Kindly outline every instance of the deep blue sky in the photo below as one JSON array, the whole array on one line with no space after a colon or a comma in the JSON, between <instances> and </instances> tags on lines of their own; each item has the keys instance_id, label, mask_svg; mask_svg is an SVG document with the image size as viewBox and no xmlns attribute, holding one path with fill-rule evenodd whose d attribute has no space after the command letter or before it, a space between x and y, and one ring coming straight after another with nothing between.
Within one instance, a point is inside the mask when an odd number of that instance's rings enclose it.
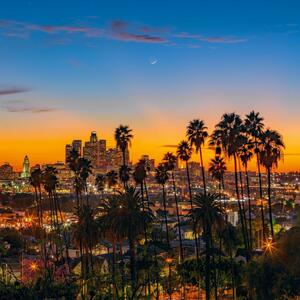
<instances>
[{"instance_id":1,"label":"deep blue sky","mask_svg":"<svg viewBox=\"0 0 300 300\"><path fill-rule=\"evenodd\" d=\"M178 138L183 135L186 122L194 117L204 118L211 129L225 111L235 111L244 114L251 109L260 110L270 125L282 131L286 135L288 150L295 152L300 147L296 136L300 128L298 117L300 110L299 92L300 64L300 1L95 1L65 1L12 0L0 2L0 108L2 144L1 160L13 160L18 164L21 160L22 153L27 152L37 161L45 156L63 158L63 142L77 136L87 138L89 130L96 129L109 140L114 127L120 123L130 124L136 131L136 158L147 149L154 156L162 155L161 144L176 143ZM13 153L11 147L20 149Z\"/></svg>"}]
</instances>

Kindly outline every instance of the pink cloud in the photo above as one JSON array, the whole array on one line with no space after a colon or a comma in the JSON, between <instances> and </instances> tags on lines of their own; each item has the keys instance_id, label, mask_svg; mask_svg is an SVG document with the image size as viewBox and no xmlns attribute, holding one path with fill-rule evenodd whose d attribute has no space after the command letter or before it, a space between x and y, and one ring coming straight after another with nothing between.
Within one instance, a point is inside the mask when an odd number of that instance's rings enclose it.
<instances>
[{"instance_id":1,"label":"pink cloud","mask_svg":"<svg viewBox=\"0 0 300 300\"><path fill-rule=\"evenodd\" d=\"M197 41L212 43L242 43L247 41L249 39L243 38L232 37L224 36L208 36L208 37L201 35L196 34L192 34L185 32L183 32L181 33L172 35L177 38L190 39L199 40Z\"/></svg>"},{"instance_id":2,"label":"pink cloud","mask_svg":"<svg viewBox=\"0 0 300 300\"><path fill-rule=\"evenodd\" d=\"M125 32L121 32L117 33L112 34L112 38L122 41L145 42L143 43L166 43L167 41L167 40L161 37L156 36L152 36L144 34L136 34Z\"/></svg>"}]
</instances>

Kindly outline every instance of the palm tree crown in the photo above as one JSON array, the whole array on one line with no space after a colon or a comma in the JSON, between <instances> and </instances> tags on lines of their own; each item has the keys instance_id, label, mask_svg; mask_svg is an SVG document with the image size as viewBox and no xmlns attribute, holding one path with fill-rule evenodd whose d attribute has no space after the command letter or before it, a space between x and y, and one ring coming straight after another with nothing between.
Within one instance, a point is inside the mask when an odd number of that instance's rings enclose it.
<instances>
[{"instance_id":1,"label":"palm tree crown","mask_svg":"<svg viewBox=\"0 0 300 300\"><path fill-rule=\"evenodd\" d=\"M221 121L217 124L213 133L210 140L210 146L221 146L224 153L226 155L229 157L235 155L240 147L245 144L246 140L247 140L244 134L245 132L245 128L242 120L240 116L234 113L223 114Z\"/></svg>"},{"instance_id":2,"label":"palm tree crown","mask_svg":"<svg viewBox=\"0 0 300 300\"><path fill-rule=\"evenodd\" d=\"M271 169L273 167L277 167L278 163L278 161L282 158L283 154L282 152L285 147L281 136L277 131L268 129L266 131L262 133L262 148L260 152L260 158L262 165L266 167L267 169Z\"/></svg>"},{"instance_id":3,"label":"palm tree crown","mask_svg":"<svg viewBox=\"0 0 300 300\"><path fill-rule=\"evenodd\" d=\"M204 145L205 141L208 136L207 128L202 120L196 119L195 119L191 121L190 122L187 127L187 131L186 134L190 143L192 147L195 146L196 152L198 152L200 148L200 147Z\"/></svg>"},{"instance_id":4,"label":"palm tree crown","mask_svg":"<svg viewBox=\"0 0 300 300\"><path fill-rule=\"evenodd\" d=\"M182 160L186 162L191 158L192 153L192 149L189 143L187 143L189 142L184 140L180 142L177 149L177 156Z\"/></svg>"},{"instance_id":5,"label":"palm tree crown","mask_svg":"<svg viewBox=\"0 0 300 300\"><path fill-rule=\"evenodd\" d=\"M167 181L169 178L167 166L164 164L159 164L156 170L155 178L158 184L164 185Z\"/></svg>"},{"instance_id":6,"label":"palm tree crown","mask_svg":"<svg viewBox=\"0 0 300 300\"><path fill-rule=\"evenodd\" d=\"M173 153L169 152L168 152L164 155L163 160L163 161L165 165L168 170L169 171L173 171L175 169L177 162L177 158Z\"/></svg>"},{"instance_id":7,"label":"palm tree crown","mask_svg":"<svg viewBox=\"0 0 300 300\"><path fill-rule=\"evenodd\" d=\"M257 112L251 111L247 116L246 114L245 125L246 129L248 134L252 136L253 137L259 138L259 137L263 131L264 128L263 119L264 121L263 117L261 117L259 112Z\"/></svg>"},{"instance_id":8,"label":"palm tree crown","mask_svg":"<svg viewBox=\"0 0 300 300\"><path fill-rule=\"evenodd\" d=\"M217 181L221 182L225 173L227 169L225 161L223 157L217 156L216 157L211 159L211 161L209 165L209 171L214 179L219 180Z\"/></svg>"},{"instance_id":9,"label":"palm tree crown","mask_svg":"<svg viewBox=\"0 0 300 300\"><path fill-rule=\"evenodd\" d=\"M190 216L193 215L195 221L196 227L198 230L206 227L207 226L213 227L216 226L220 227L223 226L224 216L224 211L221 203L217 201L219 194L214 194L209 193L205 196L204 194L196 194L193 200L194 207L192 211L190 212Z\"/></svg>"},{"instance_id":10,"label":"palm tree crown","mask_svg":"<svg viewBox=\"0 0 300 300\"><path fill-rule=\"evenodd\" d=\"M109 171L106 175L107 183L109 187L110 188L114 187L117 183L118 177L118 175L116 171L112 170L113 171Z\"/></svg>"},{"instance_id":11,"label":"palm tree crown","mask_svg":"<svg viewBox=\"0 0 300 300\"><path fill-rule=\"evenodd\" d=\"M132 130L128 128L130 127L126 125L120 125L115 131L115 138L117 145L117 149L118 147L121 151L125 151L131 144L131 140L133 137L132 133L131 135Z\"/></svg>"}]
</instances>

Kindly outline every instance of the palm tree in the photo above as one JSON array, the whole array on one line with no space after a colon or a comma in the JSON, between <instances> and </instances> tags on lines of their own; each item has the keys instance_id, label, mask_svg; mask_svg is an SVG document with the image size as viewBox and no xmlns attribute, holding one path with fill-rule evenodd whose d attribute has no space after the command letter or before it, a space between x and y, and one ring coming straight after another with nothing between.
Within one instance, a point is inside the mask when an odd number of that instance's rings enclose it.
<instances>
[{"instance_id":1,"label":"palm tree","mask_svg":"<svg viewBox=\"0 0 300 300\"><path fill-rule=\"evenodd\" d=\"M147 174L146 163L145 159L140 159L136 165L134 170L133 175L134 180L136 183L136 185L140 187L140 190L141 194L143 200L144 198L144 182L146 178Z\"/></svg>"},{"instance_id":2,"label":"palm tree","mask_svg":"<svg viewBox=\"0 0 300 300\"><path fill-rule=\"evenodd\" d=\"M236 298L236 271L234 265L234 261L233 254L236 250L238 246L239 243L237 235L237 230L231 223L227 222L226 222L224 227L222 231L221 232L221 240L222 238L224 248L228 255L229 255L231 264L232 282L232 289L233 299L235 300Z\"/></svg>"},{"instance_id":3,"label":"palm tree","mask_svg":"<svg viewBox=\"0 0 300 300\"><path fill-rule=\"evenodd\" d=\"M119 178L123 183L124 187L127 187L127 184L130 178L131 169L130 167L126 165L122 165L121 167L120 165L119 172Z\"/></svg>"},{"instance_id":4,"label":"palm tree","mask_svg":"<svg viewBox=\"0 0 300 300\"><path fill-rule=\"evenodd\" d=\"M244 122L245 124L245 128L249 138L253 140L252 141L254 145L254 152L256 156L257 169L258 173L259 183L260 205L261 212L262 226L263 239L265 240L266 239L265 232L265 226L263 200L262 182L261 173L260 151L261 145L262 134L264 129L263 117L261 117L259 112L257 112L251 111L247 116L246 114L246 118Z\"/></svg>"},{"instance_id":5,"label":"palm tree","mask_svg":"<svg viewBox=\"0 0 300 300\"><path fill-rule=\"evenodd\" d=\"M191 121L190 122L187 127L187 132L186 134L190 143L191 147L195 146L196 152L197 154L199 151L200 157L201 169L202 173L203 185L204 194L206 194L206 188L205 171L203 162L202 149L205 143L205 141L208 136L207 128L202 120L196 119L195 119Z\"/></svg>"},{"instance_id":6,"label":"palm tree","mask_svg":"<svg viewBox=\"0 0 300 300\"><path fill-rule=\"evenodd\" d=\"M274 233L273 224L271 196L271 174L272 168L277 167L278 161L282 158L283 154L284 144L281 135L277 131L268 129L262 133L262 149L260 153L260 161L262 165L266 168L268 181L268 204L270 224L271 232L271 236L274 242Z\"/></svg>"},{"instance_id":7,"label":"palm tree","mask_svg":"<svg viewBox=\"0 0 300 300\"><path fill-rule=\"evenodd\" d=\"M137 241L139 236L143 234L144 223L147 226L149 226L153 219L153 215L151 211L146 208L143 203L139 192L135 190L136 189L131 187L122 192L116 195L119 205L114 211L111 216L112 220L112 225L114 229L122 236L126 236L129 242L130 256L130 266L132 287L132 291L135 292L137 285L136 258L136 247Z\"/></svg>"},{"instance_id":8,"label":"palm tree","mask_svg":"<svg viewBox=\"0 0 300 300\"><path fill-rule=\"evenodd\" d=\"M84 189L86 193L86 205L89 205L88 194L87 180L90 174L92 174L92 168L91 163L88 159L80 157L78 161L80 170L79 172L79 176L84 187Z\"/></svg>"},{"instance_id":9,"label":"palm tree","mask_svg":"<svg viewBox=\"0 0 300 300\"><path fill-rule=\"evenodd\" d=\"M115 187L117 185L118 175L116 171L113 170L108 172L107 171L106 176L108 186L110 189Z\"/></svg>"},{"instance_id":10,"label":"palm tree","mask_svg":"<svg viewBox=\"0 0 300 300\"><path fill-rule=\"evenodd\" d=\"M30 184L34 187L35 193L35 197L37 209L37 214L39 222L39 226L42 226L43 224L43 212L42 205L41 192L42 176L42 172L40 168L40 167L36 168L31 172L30 180L29 178Z\"/></svg>"},{"instance_id":11,"label":"palm tree","mask_svg":"<svg viewBox=\"0 0 300 300\"><path fill-rule=\"evenodd\" d=\"M193 209L193 201L192 194L190 177L188 163L192 155L192 148L188 142L184 140L179 143L179 144L177 148L177 157L180 159L185 162L186 168L187 179L188 183L189 195L190 204L191 212ZM197 264L199 264L199 249L197 235L195 229L195 222L193 221L194 236L196 252Z\"/></svg>"},{"instance_id":12,"label":"palm tree","mask_svg":"<svg viewBox=\"0 0 300 300\"><path fill-rule=\"evenodd\" d=\"M253 155L253 144L249 140L248 143L244 144L239 150L239 156L243 166L244 166L244 169L246 177L246 182L248 201L248 208L249 226L249 237L250 249L252 249L252 214L250 189L249 179L248 168L248 163L251 159Z\"/></svg>"},{"instance_id":13,"label":"palm tree","mask_svg":"<svg viewBox=\"0 0 300 300\"><path fill-rule=\"evenodd\" d=\"M246 222L245 213L242 206L240 199L239 185L238 178L238 162L237 164L238 156L238 150L246 143L247 139L244 134L245 129L244 128L242 120L239 115L233 113L227 114L227 113L222 116L221 120L215 127L215 129L211 136L210 142L210 146L217 147L218 151L222 149L225 155L229 158L233 157L234 161L235 184L236 194L241 222L244 242L245 248L248 249L248 239Z\"/></svg>"},{"instance_id":14,"label":"palm tree","mask_svg":"<svg viewBox=\"0 0 300 300\"><path fill-rule=\"evenodd\" d=\"M56 229L58 229L58 211L57 202L55 196L55 190L58 184L58 180L56 176L57 172L55 168L48 165L42 174L42 179L44 186L45 191L48 193L49 202L51 211L51 220L52 226Z\"/></svg>"},{"instance_id":15,"label":"palm tree","mask_svg":"<svg viewBox=\"0 0 300 300\"><path fill-rule=\"evenodd\" d=\"M103 199L104 188L105 190L105 185L107 180L107 176L103 174L97 174L95 181L95 183L97 187L98 192L101 192L102 196Z\"/></svg>"},{"instance_id":16,"label":"palm tree","mask_svg":"<svg viewBox=\"0 0 300 300\"><path fill-rule=\"evenodd\" d=\"M75 225L73 231L73 238L76 243L83 249L83 255L81 263L83 263L82 268L83 272L82 274L84 279L86 279L90 272L90 270L93 271L93 264L92 251L93 247L97 242L97 238L94 238L98 236L98 228L97 224L95 220L95 211L88 205L83 205L81 209L80 208L80 213L78 217L78 221ZM93 239L90 238L93 236Z\"/></svg>"},{"instance_id":17,"label":"palm tree","mask_svg":"<svg viewBox=\"0 0 300 300\"><path fill-rule=\"evenodd\" d=\"M208 300L210 299L210 277L211 269L210 271L211 264L210 262L213 237L213 230L219 229L223 226L224 220L224 212L222 208L220 203L215 200L219 199L217 194L212 194L208 193L207 195L202 194L198 194L195 196L193 201L194 205L194 209L190 211L189 215L195 222L195 227L197 231L203 230L204 237L206 250L205 251L206 256L205 265L206 270L205 271L206 277L205 275L206 298Z\"/></svg>"},{"instance_id":18,"label":"palm tree","mask_svg":"<svg viewBox=\"0 0 300 300\"><path fill-rule=\"evenodd\" d=\"M58 184L58 180L56 176L57 172L55 168L50 166L47 166L43 172L42 175L42 180L44 187L44 188L48 195L49 204L50 208L50 214L51 230L56 233L56 234L59 239L60 235L60 225L58 214L59 209L58 207L58 203L55 191ZM51 250L53 251L55 250L56 257L57 261L59 257L58 247L60 246L57 240L57 244L55 248L53 240L53 233L49 236L51 237L50 244ZM62 219L61 222L62 224Z\"/></svg>"},{"instance_id":19,"label":"palm tree","mask_svg":"<svg viewBox=\"0 0 300 300\"><path fill-rule=\"evenodd\" d=\"M112 268L112 282L114 289L114 300L116 297L117 292L116 271L116 249L117 243L119 243L127 236L122 233L118 232L114 226L114 221L113 217L115 216L115 212L120 206L118 198L114 194L114 196L109 197L102 200L98 208L99 213L99 217L97 219L98 227L102 230L99 230L100 237L105 239L107 241L112 244L113 252L111 270ZM123 277L122 280L123 281Z\"/></svg>"},{"instance_id":20,"label":"palm tree","mask_svg":"<svg viewBox=\"0 0 300 300\"><path fill-rule=\"evenodd\" d=\"M256 155L257 165L258 174L259 178L259 184L260 196L261 200L263 198L262 187L261 173L260 166L260 151L259 147L261 139L261 134L263 133L264 127L263 121L263 117L261 117L259 112L257 112L251 111L247 116L246 114L246 118L244 122L246 131L249 137L253 139L254 147L254 151Z\"/></svg>"},{"instance_id":21,"label":"palm tree","mask_svg":"<svg viewBox=\"0 0 300 300\"><path fill-rule=\"evenodd\" d=\"M224 175L227 169L226 164L224 158L219 156L215 156L215 158L212 158L209 165L209 171L211 174L213 179L217 180L219 184L219 192L221 195L221 190L224 190Z\"/></svg>"},{"instance_id":22,"label":"palm tree","mask_svg":"<svg viewBox=\"0 0 300 300\"><path fill-rule=\"evenodd\" d=\"M178 146L177 149L177 157L183 161L185 162L186 168L187 179L188 183L189 197L190 201L191 209L193 208L192 198L192 194L190 176L188 162L190 159L192 155L192 149L190 145L187 141L181 141Z\"/></svg>"},{"instance_id":23,"label":"palm tree","mask_svg":"<svg viewBox=\"0 0 300 300\"><path fill-rule=\"evenodd\" d=\"M173 185L173 189L174 197L176 208L177 223L179 236L180 252L180 260L182 263L184 259L183 244L182 246L181 228L178 202L176 185L174 173L175 165L176 167L177 158L173 153L169 152L168 152L164 155L163 162L164 160L164 164L168 171L171 172L172 181Z\"/></svg>"},{"instance_id":24,"label":"palm tree","mask_svg":"<svg viewBox=\"0 0 300 300\"><path fill-rule=\"evenodd\" d=\"M168 170L165 164L159 164L155 171L156 172L155 176L156 182L162 186L163 203L164 215L164 216L166 231L167 243L169 247L170 245L169 235L168 224L167 215L166 202L166 198L165 185L169 178L168 171Z\"/></svg>"},{"instance_id":25,"label":"palm tree","mask_svg":"<svg viewBox=\"0 0 300 300\"><path fill-rule=\"evenodd\" d=\"M115 136L116 144L117 148L121 150L122 154L123 162L123 166L124 168L127 164L126 159L126 151L131 144L131 139L132 141L133 135L131 134L132 130L127 126L121 125L115 130ZM127 181L123 181L124 185L124 189L127 185ZM126 178L124 177L120 177L121 180L123 180Z\"/></svg>"},{"instance_id":26,"label":"palm tree","mask_svg":"<svg viewBox=\"0 0 300 300\"><path fill-rule=\"evenodd\" d=\"M43 249L42 253L42 257L44 261L44 266L45 276L46 278L46 272L48 264L47 260L47 252L46 245L47 235L46 231L43 227L43 208L42 199L41 186L43 182L43 175L42 171L39 167L34 169L31 173L30 179L30 183L34 188L35 192L35 196L37 207L37 213L39 222L39 226L40 226L43 232L43 236L42 245Z\"/></svg>"},{"instance_id":27,"label":"palm tree","mask_svg":"<svg viewBox=\"0 0 300 300\"><path fill-rule=\"evenodd\" d=\"M80 177L80 156L78 152L74 149L72 149L69 154L67 158L67 163L71 171L73 172L74 176L74 187L76 195L77 210L77 214L79 214L79 211L81 203L80 204L81 193L83 190L84 189L81 178Z\"/></svg>"}]
</instances>

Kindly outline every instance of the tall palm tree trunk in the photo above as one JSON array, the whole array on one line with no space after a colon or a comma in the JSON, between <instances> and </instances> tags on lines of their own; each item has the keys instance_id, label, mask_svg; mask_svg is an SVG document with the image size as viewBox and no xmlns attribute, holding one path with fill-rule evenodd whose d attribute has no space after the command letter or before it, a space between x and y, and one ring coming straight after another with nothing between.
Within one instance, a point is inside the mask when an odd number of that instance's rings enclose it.
<instances>
[{"instance_id":1,"label":"tall palm tree trunk","mask_svg":"<svg viewBox=\"0 0 300 300\"><path fill-rule=\"evenodd\" d=\"M144 180L142 180L140 184L141 195L142 199L142 208L144 212L145 210L145 206L144 208L145 203L144 198ZM144 221L144 235L145 239L146 251L147 251L148 240L147 233L146 223ZM150 272L151 271L147 270L147 281L148 293L150 294L151 287L150 282Z\"/></svg>"},{"instance_id":2,"label":"tall palm tree trunk","mask_svg":"<svg viewBox=\"0 0 300 300\"><path fill-rule=\"evenodd\" d=\"M238 178L237 163L237 159L235 153L234 156L234 161L235 179L235 183L236 195L238 203L240 217L241 221L242 231L245 248L248 249L248 244L246 231L245 224L244 212L243 211L240 199L240 196L238 184Z\"/></svg>"},{"instance_id":3,"label":"tall palm tree trunk","mask_svg":"<svg viewBox=\"0 0 300 300\"><path fill-rule=\"evenodd\" d=\"M148 191L146 180L144 178L144 184L145 194L147 201L147 208L150 209L150 205Z\"/></svg>"},{"instance_id":4,"label":"tall palm tree trunk","mask_svg":"<svg viewBox=\"0 0 300 300\"><path fill-rule=\"evenodd\" d=\"M265 224L264 211L263 202L261 199L260 205L261 213L262 229L263 239L263 243L266 239L265 228Z\"/></svg>"},{"instance_id":5,"label":"tall palm tree trunk","mask_svg":"<svg viewBox=\"0 0 300 300\"><path fill-rule=\"evenodd\" d=\"M256 156L257 166L259 182L259 193L261 201L260 209L261 209L262 228L263 239L265 242L266 237L265 232L265 226L264 211L262 199L263 199L262 182L261 174L260 161L259 154L257 151ZM256 144L256 149L257 147L257 142Z\"/></svg>"},{"instance_id":6,"label":"tall palm tree trunk","mask_svg":"<svg viewBox=\"0 0 300 300\"><path fill-rule=\"evenodd\" d=\"M248 209L249 227L249 235L250 249L251 251L253 247L253 243L252 238L253 238L252 231L252 218L251 209L252 211L251 202L251 196L250 191L249 176L247 166L248 165L245 165L246 183L247 188L248 204Z\"/></svg>"},{"instance_id":7,"label":"tall palm tree trunk","mask_svg":"<svg viewBox=\"0 0 300 300\"><path fill-rule=\"evenodd\" d=\"M130 265L131 277L132 287L132 291L135 291L137 283L137 279L136 264L136 252L134 239L131 237L131 233L129 233L129 240L130 258Z\"/></svg>"},{"instance_id":8,"label":"tall palm tree trunk","mask_svg":"<svg viewBox=\"0 0 300 300\"><path fill-rule=\"evenodd\" d=\"M125 151L127 150L123 149L125 150L122 149L122 155L123 163L123 167L127 166L126 165L126 158ZM127 183L125 180L123 183L124 189L128 188L127 187Z\"/></svg>"},{"instance_id":9,"label":"tall palm tree trunk","mask_svg":"<svg viewBox=\"0 0 300 300\"><path fill-rule=\"evenodd\" d=\"M205 171L203 161L202 148L200 145L199 150L200 155L201 169L202 173L203 187L204 195L206 195L206 184Z\"/></svg>"},{"instance_id":10,"label":"tall palm tree trunk","mask_svg":"<svg viewBox=\"0 0 300 300\"><path fill-rule=\"evenodd\" d=\"M275 237L274 235L273 220L272 211L271 194L271 169L269 168L267 168L268 184L268 206L269 214L270 226L272 239L274 242Z\"/></svg>"},{"instance_id":11,"label":"tall palm tree trunk","mask_svg":"<svg viewBox=\"0 0 300 300\"><path fill-rule=\"evenodd\" d=\"M205 254L205 286L206 296L206 300L210 300L210 243L210 233L208 228L209 226L207 223L204 230L205 240L205 245L206 249Z\"/></svg>"},{"instance_id":12,"label":"tall palm tree trunk","mask_svg":"<svg viewBox=\"0 0 300 300\"><path fill-rule=\"evenodd\" d=\"M191 184L189 170L188 163L186 160L186 168L187 178L188 184L189 196L191 211L193 211L193 202L192 195ZM192 214L192 218L193 226L194 236L196 252L196 256L198 264L199 264L199 249L197 236L196 231L195 221L193 216Z\"/></svg>"},{"instance_id":13,"label":"tall palm tree trunk","mask_svg":"<svg viewBox=\"0 0 300 300\"><path fill-rule=\"evenodd\" d=\"M175 202L176 208L177 223L179 235L180 254L180 261L183 262L184 258L183 247L182 243L181 228L179 213L178 200L177 195L176 184L174 175L174 171L172 171L171 176L172 176L173 188Z\"/></svg>"},{"instance_id":14,"label":"tall palm tree trunk","mask_svg":"<svg viewBox=\"0 0 300 300\"><path fill-rule=\"evenodd\" d=\"M259 188L260 198L263 198L262 183L261 173L260 164L259 153L257 152L256 154L257 166L259 181Z\"/></svg>"},{"instance_id":15,"label":"tall palm tree trunk","mask_svg":"<svg viewBox=\"0 0 300 300\"><path fill-rule=\"evenodd\" d=\"M170 248L169 232L168 227L167 213L166 204L166 199L165 188L164 184L162 184L163 200L164 216L165 225L166 229L166 233L167 243Z\"/></svg>"}]
</instances>

